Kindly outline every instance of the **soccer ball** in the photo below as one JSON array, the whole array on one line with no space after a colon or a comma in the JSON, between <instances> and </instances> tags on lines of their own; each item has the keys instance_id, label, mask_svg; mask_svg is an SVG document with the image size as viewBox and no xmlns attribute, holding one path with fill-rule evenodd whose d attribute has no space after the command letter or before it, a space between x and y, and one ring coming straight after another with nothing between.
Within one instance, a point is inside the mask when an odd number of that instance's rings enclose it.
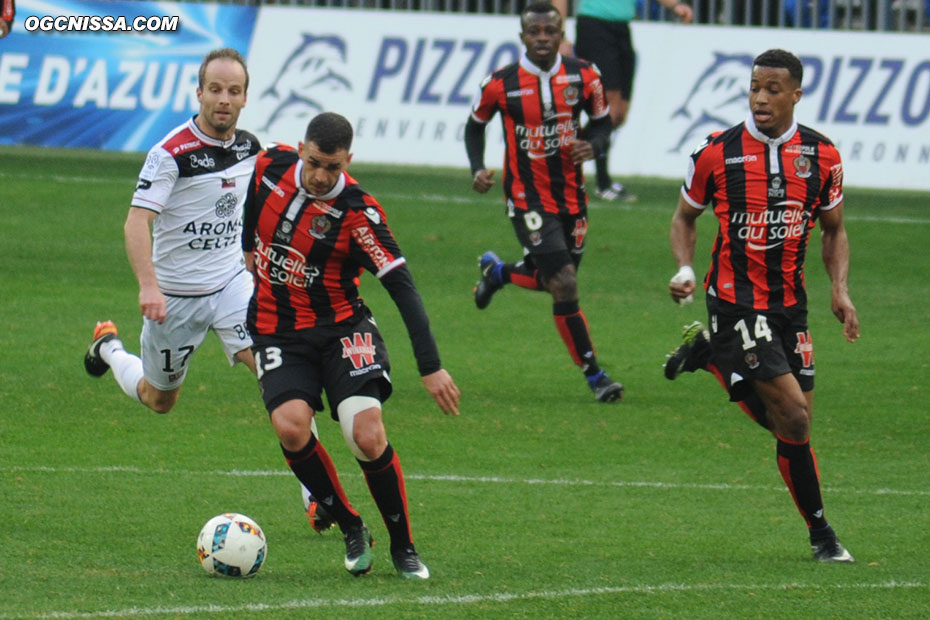
<instances>
[{"instance_id":1,"label":"soccer ball","mask_svg":"<svg viewBox=\"0 0 930 620\"><path fill-rule=\"evenodd\" d=\"M245 578L255 575L262 566L267 555L267 548L265 536L259 525L249 517L236 513L224 513L210 519L201 529L197 543L197 555L204 570L211 575Z\"/></svg>"}]
</instances>

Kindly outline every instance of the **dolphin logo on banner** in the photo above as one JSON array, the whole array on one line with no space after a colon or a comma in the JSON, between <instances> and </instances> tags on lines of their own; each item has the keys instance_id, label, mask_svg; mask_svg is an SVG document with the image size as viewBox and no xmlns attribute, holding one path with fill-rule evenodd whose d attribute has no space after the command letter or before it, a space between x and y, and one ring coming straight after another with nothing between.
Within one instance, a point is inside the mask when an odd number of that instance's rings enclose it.
<instances>
[{"instance_id":1,"label":"dolphin logo on banner","mask_svg":"<svg viewBox=\"0 0 930 620\"><path fill-rule=\"evenodd\" d=\"M346 41L335 35L317 35L304 33L302 39L284 61L271 85L260 95L261 99L272 99L277 103L260 131L268 131L276 122L286 117L308 118L324 110L325 101L333 92L353 90L351 82L343 73L347 55Z\"/></svg>"},{"instance_id":2,"label":"dolphin logo on banner","mask_svg":"<svg viewBox=\"0 0 930 620\"><path fill-rule=\"evenodd\" d=\"M694 145L712 132L730 127L744 120L748 111L748 88L751 77L753 56L746 54L727 54L715 52L712 61L696 80L684 101L671 116L672 125L685 124L676 143L668 152L690 152Z\"/></svg>"}]
</instances>

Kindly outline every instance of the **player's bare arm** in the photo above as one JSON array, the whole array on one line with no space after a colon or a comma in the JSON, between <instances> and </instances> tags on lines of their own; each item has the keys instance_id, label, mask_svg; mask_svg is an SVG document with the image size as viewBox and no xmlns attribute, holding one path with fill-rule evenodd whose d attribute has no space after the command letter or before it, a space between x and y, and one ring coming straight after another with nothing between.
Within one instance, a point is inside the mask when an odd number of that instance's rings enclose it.
<instances>
[{"instance_id":1,"label":"player's bare arm","mask_svg":"<svg viewBox=\"0 0 930 620\"><path fill-rule=\"evenodd\" d=\"M832 284L831 307L833 313L843 325L844 336L850 343L859 338L859 325L856 309L849 296L848 287L849 260L850 256L849 243L842 217L843 204L841 203L832 209L820 213L822 240L822 258Z\"/></svg>"},{"instance_id":2,"label":"player's bare arm","mask_svg":"<svg viewBox=\"0 0 930 620\"><path fill-rule=\"evenodd\" d=\"M254 252L250 251L244 251L243 256L246 269L251 273L255 274Z\"/></svg>"},{"instance_id":3,"label":"player's bare arm","mask_svg":"<svg viewBox=\"0 0 930 620\"><path fill-rule=\"evenodd\" d=\"M163 322L166 316L166 300L159 288L152 259L152 249L151 226L157 214L149 210L131 206L124 227L126 249L128 258L139 285L139 302L142 315L152 320Z\"/></svg>"},{"instance_id":4,"label":"player's bare arm","mask_svg":"<svg viewBox=\"0 0 930 620\"><path fill-rule=\"evenodd\" d=\"M441 369L433 373L423 376L422 379L424 386L445 414L458 416L459 412L458 408L460 395L460 391L451 377L445 369Z\"/></svg>"},{"instance_id":5,"label":"player's bare arm","mask_svg":"<svg viewBox=\"0 0 930 620\"><path fill-rule=\"evenodd\" d=\"M679 270L669 283L669 292L673 299L680 303L693 294L696 287L696 283L692 267L693 259L696 246L697 232L696 219L704 212L690 205L683 196L679 196L678 205L672 219L669 238L672 252Z\"/></svg>"}]
</instances>

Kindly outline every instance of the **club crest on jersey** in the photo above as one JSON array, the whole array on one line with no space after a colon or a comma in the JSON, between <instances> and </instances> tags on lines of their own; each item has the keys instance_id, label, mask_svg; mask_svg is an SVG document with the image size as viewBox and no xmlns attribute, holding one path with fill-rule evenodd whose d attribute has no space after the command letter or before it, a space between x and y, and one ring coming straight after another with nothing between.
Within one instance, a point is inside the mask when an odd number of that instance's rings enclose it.
<instances>
[{"instance_id":1,"label":"club crest on jersey","mask_svg":"<svg viewBox=\"0 0 930 620\"><path fill-rule=\"evenodd\" d=\"M811 177L811 170L812 164L810 159L804 155L800 155L792 161L796 171L795 173L797 177L804 179Z\"/></svg>"},{"instance_id":2,"label":"club crest on jersey","mask_svg":"<svg viewBox=\"0 0 930 620\"><path fill-rule=\"evenodd\" d=\"M573 106L577 104L579 100L579 96L580 92L578 88L572 85L569 85L563 89L562 93L566 104L570 106Z\"/></svg>"},{"instance_id":3,"label":"club crest on jersey","mask_svg":"<svg viewBox=\"0 0 930 620\"><path fill-rule=\"evenodd\" d=\"M318 215L313 217L309 229L309 234L316 239L321 239L325 238L326 234L331 228L331 223L329 219L326 215Z\"/></svg>"},{"instance_id":4,"label":"club crest on jersey","mask_svg":"<svg viewBox=\"0 0 930 620\"><path fill-rule=\"evenodd\" d=\"M342 358L350 360L354 368L358 370L366 366L374 365L375 347L372 341L372 333L368 332L364 333L354 332L351 337L342 337L340 341L343 347Z\"/></svg>"},{"instance_id":5,"label":"club crest on jersey","mask_svg":"<svg viewBox=\"0 0 930 620\"><path fill-rule=\"evenodd\" d=\"M226 192L216 203L215 208L216 217L221 218L227 218L234 213L238 202L238 197L234 194L230 192Z\"/></svg>"},{"instance_id":6,"label":"club crest on jersey","mask_svg":"<svg viewBox=\"0 0 930 620\"><path fill-rule=\"evenodd\" d=\"M753 370L759 367L760 363L757 354L754 352L747 352L745 355L744 360L749 369Z\"/></svg>"}]
</instances>

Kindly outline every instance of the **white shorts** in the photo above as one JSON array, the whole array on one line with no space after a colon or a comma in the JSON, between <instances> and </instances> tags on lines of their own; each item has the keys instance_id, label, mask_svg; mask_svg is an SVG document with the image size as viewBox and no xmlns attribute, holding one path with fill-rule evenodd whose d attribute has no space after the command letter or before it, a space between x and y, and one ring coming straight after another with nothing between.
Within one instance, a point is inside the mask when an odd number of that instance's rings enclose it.
<instances>
[{"instance_id":1,"label":"white shorts","mask_svg":"<svg viewBox=\"0 0 930 620\"><path fill-rule=\"evenodd\" d=\"M252 340L246 327L246 313L253 290L253 277L248 271L242 271L222 290L210 295L199 297L183 297L167 296L167 315L165 321L161 323L145 318L140 338L144 375L149 384L162 391L168 391L178 387L183 383L192 354L203 342L208 331L213 330L219 339L231 366L237 362L236 354L252 345Z\"/></svg>"}]
</instances>

